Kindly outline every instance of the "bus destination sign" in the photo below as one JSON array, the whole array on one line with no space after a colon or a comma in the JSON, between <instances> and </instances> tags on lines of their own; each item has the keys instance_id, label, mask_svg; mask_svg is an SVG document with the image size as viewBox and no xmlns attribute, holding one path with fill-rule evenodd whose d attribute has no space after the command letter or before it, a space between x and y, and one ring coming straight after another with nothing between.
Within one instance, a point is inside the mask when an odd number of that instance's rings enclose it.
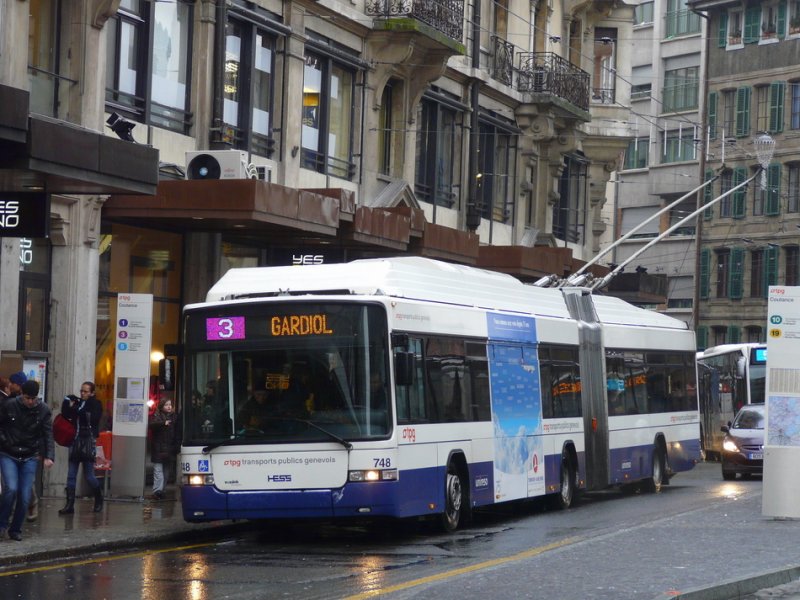
<instances>
[{"instance_id":1,"label":"bus destination sign","mask_svg":"<svg viewBox=\"0 0 800 600\"><path fill-rule=\"evenodd\" d=\"M334 331L328 324L327 314L291 314L271 317L269 321L269 333L274 337L333 335ZM206 341L246 340L246 318L242 316L227 316L206 318ZM262 320L257 318L257 322Z\"/></svg>"}]
</instances>

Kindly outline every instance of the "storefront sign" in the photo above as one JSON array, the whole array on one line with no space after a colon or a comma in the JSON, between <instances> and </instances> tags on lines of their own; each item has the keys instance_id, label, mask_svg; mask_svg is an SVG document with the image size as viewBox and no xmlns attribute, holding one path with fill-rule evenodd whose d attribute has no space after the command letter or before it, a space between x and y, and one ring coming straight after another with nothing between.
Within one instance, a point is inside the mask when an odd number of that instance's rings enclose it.
<instances>
[{"instance_id":1,"label":"storefront sign","mask_svg":"<svg viewBox=\"0 0 800 600\"><path fill-rule=\"evenodd\" d=\"M29 238L47 237L49 232L49 195L45 193L1 193L0 198L0 237Z\"/></svg>"}]
</instances>

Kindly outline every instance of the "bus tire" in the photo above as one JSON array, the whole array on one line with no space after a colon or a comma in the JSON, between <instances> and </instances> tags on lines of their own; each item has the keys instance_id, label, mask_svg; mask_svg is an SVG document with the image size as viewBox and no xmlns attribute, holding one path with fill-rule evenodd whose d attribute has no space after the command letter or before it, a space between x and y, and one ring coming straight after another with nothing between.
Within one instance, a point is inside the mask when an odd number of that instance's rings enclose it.
<instances>
[{"instance_id":1,"label":"bus tire","mask_svg":"<svg viewBox=\"0 0 800 600\"><path fill-rule=\"evenodd\" d=\"M647 486L652 493L661 493L663 483L666 473L666 457L662 446L657 442L653 450L652 467L652 473L651 477L647 482Z\"/></svg>"},{"instance_id":2,"label":"bus tire","mask_svg":"<svg viewBox=\"0 0 800 600\"><path fill-rule=\"evenodd\" d=\"M569 455L566 451L562 454L560 472L560 492L551 496L551 506L558 510L565 510L570 508L573 504L575 499L577 486L575 469Z\"/></svg>"},{"instance_id":3,"label":"bus tire","mask_svg":"<svg viewBox=\"0 0 800 600\"><path fill-rule=\"evenodd\" d=\"M461 524L465 521L466 505L465 480L461 471L455 461L451 460L448 464L445 480L444 509L440 516L440 522L444 531L449 533L456 531Z\"/></svg>"}]
</instances>

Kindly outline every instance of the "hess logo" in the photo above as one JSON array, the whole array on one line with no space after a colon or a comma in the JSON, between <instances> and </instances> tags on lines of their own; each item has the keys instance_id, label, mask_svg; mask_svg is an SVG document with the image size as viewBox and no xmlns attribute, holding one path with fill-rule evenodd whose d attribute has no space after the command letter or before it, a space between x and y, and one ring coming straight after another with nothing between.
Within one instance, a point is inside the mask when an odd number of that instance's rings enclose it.
<instances>
[{"instance_id":1,"label":"hess logo","mask_svg":"<svg viewBox=\"0 0 800 600\"><path fill-rule=\"evenodd\" d=\"M15 228L19 226L20 219L19 216L19 201L7 200L9 201L0 200L0 227L11 228Z\"/></svg>"},{"instance_id":2,"label":"hess logo","mask_svg":"<svg viewBox=\"0 0 800 600\"><path fill-rule=\"evenodd\" d=\"M267 475L267 482L291 482L293 477L289 474L280 474L278 475Z\"/></svg>"}]
</instances>

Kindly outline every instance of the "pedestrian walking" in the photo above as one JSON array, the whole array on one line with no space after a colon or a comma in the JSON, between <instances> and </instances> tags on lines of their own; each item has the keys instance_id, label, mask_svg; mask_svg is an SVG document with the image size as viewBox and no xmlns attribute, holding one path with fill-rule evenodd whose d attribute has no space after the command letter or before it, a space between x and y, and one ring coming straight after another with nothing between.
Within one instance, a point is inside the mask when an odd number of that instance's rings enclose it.
<instances>
[{"instance_id":1,"label":"pedestrian walking","mask_svg":"<svg viewBox=\"0 0 800 600\"><path fill-rule=\"evenodd\" d=\"M75 439L69 448L69 463L66 492L66 502L64 507L57 512L61 515L73 514L78 470L82 464L85 481L93 491L94 499L93 512L100 512L103 507L103 493L95 474L96 440L99 434L99 424L102 414L102 406L95 396L95 383L86 380L80 387L80 398L72 394L65 397L62 403L61 414L75 425L76 429Z\"/></svg>"},{"instance_id":2,"label":"pedestrian walking","mask_svg":"<svg viewBox=\"0 0 800 600\"><path fill-rule=\"evenodd\" d=\"M165 497L164 490L169 468L173 463L180 447L181 439L180 419L174 409L174 405L172 399L162 399L157 409L149 420L149 427L151 431L151 460L153 464L153 497L160 501Z\"/></svg>"},{"instance_id":3,"label":"pedestrian walking","mask_svg":"<svg viewBox=\"0 0 800 600\"><path fill-rule=\"evenodd\" d=\"M0 537L7 532L11 540L22 541L22 527L31 497L31 489L42 450L44 468L50 468L54 462L54 447L51 412L48 406L38 398L39 384L32 380L23 383L20 387L21 395L4 400L0 406L0 469L4 482L4 486L0 503ZM12 507L15 507L12 518Z\"/></svg>"},{"instance_id":4,"label":"pedestrian walking","mask_svg":"<svg viewBox=\"0 0 800 600\"><path fill-rule=\"evenodd\" d=\"M21 394L21 387L27 380L27 375L21 371L10 375L8 379L4 378L0 378L0 402L6 397L15 397ZM35 475L31 485L31 495L28 507L27 520L32 522L38 518L38 511L39 499L36 488L36 478ZM8 382L7 393L3 392L3 380Z\"/></svg>"}]
</instances>

